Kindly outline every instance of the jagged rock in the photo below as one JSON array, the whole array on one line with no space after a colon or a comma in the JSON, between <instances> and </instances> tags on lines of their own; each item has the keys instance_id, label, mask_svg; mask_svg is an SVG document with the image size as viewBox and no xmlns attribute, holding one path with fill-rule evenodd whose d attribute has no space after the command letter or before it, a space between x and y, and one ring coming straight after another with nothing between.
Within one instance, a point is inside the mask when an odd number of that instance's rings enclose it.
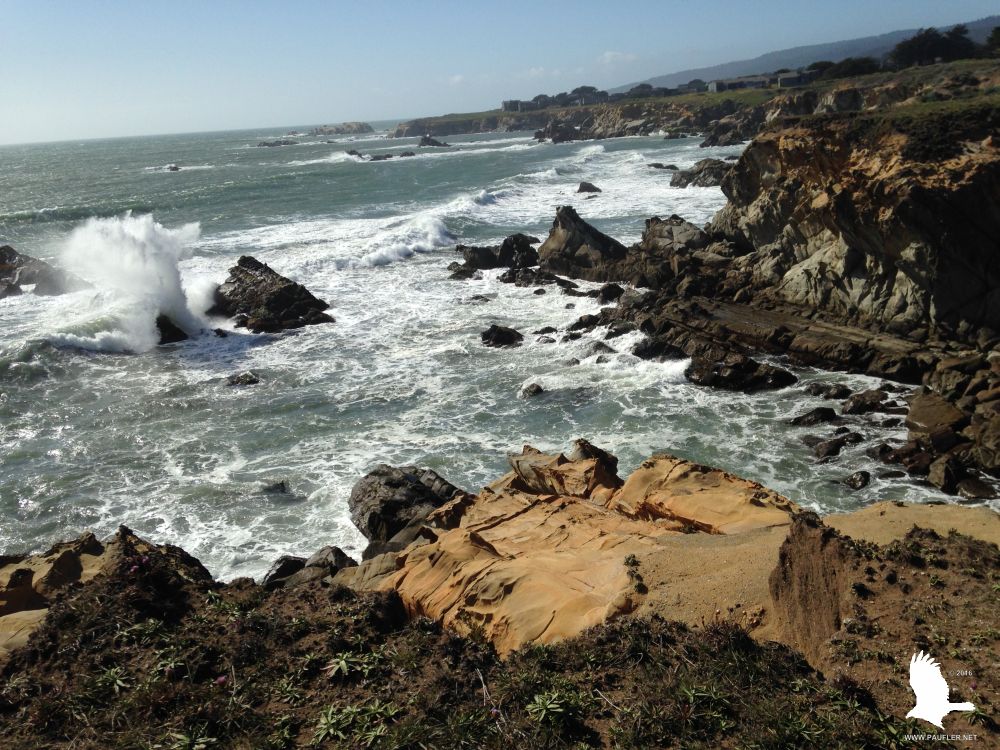
<instances>
[{"instance_id":1,"label":"jagged rock","mask_svg":"<svg viewBox=\"0 0 1000 750\"><path fill-rule=\"evenodd\" d=\"M352 121L334 125L325 125L314 128L310 131L310 135L316 136L339 135L361 135L375 132L373 128L369 123L356 121Z\"/></svg>"},{"instance_id":2,"label":"jagged rock","mask_svg":"<svg viewBox=\"0 0 1000 750\"><path fill-rule=\"evenodd\" d=\"M632 350L632 354L642 359L660 361L686 359L687 355L684 350L674 345L670 340L663 337L649 337L637 343Z\"/></svg>"},{"instance_id":3,"label":"jagged rock","mask_svg":"<svg viewBox=\"0 0 1000 750\"><path fill-rule=\"evenodd\" d=\"M369 160L374 162L386 160L394 158L392 154L383 154L379 155L374 155L370 156Z\"/></svg>"},{"instance_id":4,"label":"jagged rock","mask_svg":"<svg viewBox=\"0 0 1000 750\"><path fill-rule=\"evenodd\" d=\"M404 158L415 157L416 153L412 151L403 151L398 154L399 158Z\"/></svg>"},{"instance_id":5,"label":"jagged rock","mask_svg":"<svg viewBox=\"0 0 1000 750\"><path fill-rule=\"evenodd\" d=\"M259 376L255 373L251 371L244 371L246 372L232 374L227 377L227 385L232 386L247 386L259 384L260 380Z\"/></svg>"},{"instance_id":6,"label":"jagged rock","mask_svg":"<svg viewBox=\"0 0 1000 750\"><path fill-rule=\"evenodd\" d=\"M569 123L555 121L551 121L546 124L544 128L534 133L534 138L540 141L549 140L553 143L560 143L577 140L585 139L589 136L573 125Z\"/></svg>"},{"instance_id":7,"label":"jagged rock","mask_svg":"<svg viewBox=\"0 0 1000 750\"><path fill-rule=\"evenodd\" d=\"M264 141L258 142L257 147L276 147L296 145L297 141L289 139L278 139L270 141Z\"/></svg>"},{"instance_id":8,"label":"jagged rock","mask_svg":"<svg viewBox=\"0 0 1000 750\"><path fill-rule=\"evenodd\" d=\"M870 473L866 471L858 471L845 478L842 482L849 488L856 491L864 488L870 483L871 477Z\"/></svg>"},{"instance_id":9,"label":"jagged rock","mask_svg":"<svg viewBox=\"0 0 1000 750\"><path fill-rule=\"evenodd\" d=\"M676 171L671 178L671 187L686 187L691 186L702 187L719 186L732 165L718 159L702 159L689 169Z\"/></svg>"},{"instance_id":10,"label":"jagged rock","mask_svg":"<svg viewBox=\"0 0 1000 750\"><path fill-rule=\"evenodd\" d=\"M648 167L656 169L666 170L673 171L678 171L678 166L671 164L668 165L658 162L648 164Z\"/></svg>"},{"instance_id":11,"label":"jagged rock","mask_svg":"<svg viewBox=\"0 0 1000 750\"><path fill-rule=\"evenodd\" d=\"M418 147L450 148L450 144L437 140L429 135L423 135L418 143Z\"/></svg>"},{"instance_id":12,"label":"jagged rock","mask_svg":"<svg viewBox=\"0 0 1000 750\"><path fill-rule=\"evenodd\" d=\"M810 395L819 396L826 399L833 399L840 400L845 399L852 395L853 391L848 386L840 384L820 383L810 383L805 389Z\"/></svg>"},{"instance_id":13,"label":"jagged rock","mask_svg":"<svg viewBox=\"0 0 1000 750\"><path fill-rule=\"evenodd\" d=\"M831 438L820 442L813 446L813 450L817 458L823 459L837 456L841 451L849 442L846 436L842 435L837 437Z\"/></svg>"},{"instance_id":14,"label":"jagged rock","mask_svg":"<svg viewBox=\"0 0 1000 750\"><path fill-rule=\"evenodd\" d=\"M387 542L406 527L423 521L429 513L463 492L430 469L421 469L414 466L393 467L385 464L380 464L356 484L352 490L348 503L352 521L362 534L371 542Z\"/></svg>"},{"instance_id":15,"label":"jagged rock","mask_svg":"<svg viewBox=\"0 0 1000 750\"><path fill-rule=\"evenodd\" d=\"M982 501L994 499L998 496L995 489L985 482L977 478L966 478L958 482L956 491L959 496L970 501Z\"/></svg>"},{"instance_id":16,"label":"jagged rock","mask_svg":"<svg viewBox=\"0 0 1000 750\"><path fill-rule=\"evenodd\" d=\"M486 331L482 332L481 337L483 344L490 347L514 347L519 346L523 340L523 335L514 329L507 327L493 324Z\"/></svg>"},{"instance_id":17,"label":"jagged rock","mask_svg":"<svg viewBox=\"0 0 1000 750\"><path fill-rule=\"evenodd\" d=\"M576 192L579 193L599 193L603 191L592 183L585 181L579 182L579 186Z\"/></svg>"},{"instance_id":18,"label":"jagged rock","mask_svg":"<svg viewBox=\"0 0 1000 750\"><path fill-rule=\"evenodd\" d=\"M876 389L871 389L851 395L844 403L841 410L844 415L856 415L865 414L873 412L884 412L888 407L886 400L888 395L884 390Z\"/></svg>"},{"instance_id":19,"label":"jagged rock","mask_svg":"<svg viewBox=\"0 0 1000 750\"><path fill-rule=\"evenodd\" d=\"M836 413L834 409L827 407L818 407L794 418L789 423L796 426L813 426L818 424L831 422L836 423L842 421L841 417Z\"/></svg>"},{"instance_id":20,"label":"jagged rock","mask_svg":"<svg viewBox=\"0 0 1000 750\"><path fill-rule=\"evenodd\" d=\"M89 283L66 271L57 268L42 260L18 252L8 245L2 245L0 249L0 285L6 285L2 296L13 296L22 292L20 287L27 285L34 285L33 293L42 296L52 296L76 291L92 287Z\"/></svg>"},{"instance_id":21,"label":"jagged rock","mask_svg":"<svg viewBox=\"0 0 1000 750\"><path fill-rule=\"evenodd\" d=\"M698 385L707 386L750 393L759 391L784 388L797 382L797 378L791 373L784 369L756 361L742 354L730 353L720 360L698 356L693 357L690 365L685 371L686 379Z\"/></svg>"},{"instance_id":22,"label":"jagged rock","mask_svg":"<svg viewBox=\"0 0 1000 750\"><path fill-rule=\"evenodd\" d=\"M277 559L272 565L262 580L262 586L267 590L273 590L282 587L287 578L301 570L305 565L305 558L286 555Z\"/></svg>"},{"instance_id":23,"label":"jagged rock","mask_svg":"<svg viewBox=\"0 0 1000 750\"><path fill-rule=\"evenodd\" d=\"M166 315L161 314L156 317L155 324L159 333L159 345L163 345L181 342L189 339L188 334L180 328Z\"/></svg>"},{"instance_id":24,"label":"jagged rock","mask_svg":"<svg viewBox=\"0 0 1000 750\"><path fill-rule=\"evenodd\" d=\"M959 429L968 421L968 417L960 410L941 396L934 393L928 392L915 395L910 402L910 407L905 422L911 433L916 435L929 434L944 429Z\"/></svg>"},{"instance_id":25,"label":"jagged rock","mask_svg":"<svg viewBox=\"0 0 1000 750\"><path fill-rule=\"evenodd\" d=\"M599 290L597 300L602 304L607 304L616 301L623 295L625 290L617 284L610 283L602 286Z\"/></svg>"},{"instance_id":26,"label":"jagged rock","mask_svg":"<svg viewBox=\"0 0 1000 750\"><path fill-rule=\"evenodd\" d=\"M22 295L23 291L18 284L7 282L0 282L0 300L9 297Z\"/></svg>"},{"instance_id":27,"label":"jagged rock","mask_svg":"<svg viewBox=\"0 0 1000 750\"><path fill-rule=\"evenodd\" d=\"M544 391L541 385L536 383L532 383L522 388L520 395L524 398L528 398L542 394Z\"/></svg>"},{"instance_id":28,"label":"jagged rock","mask_svg":"<svg viewBox=\"0 0 1000 750\"><path fill-rule=\"evenodd\" d=\"M303 286L273 271L270 267L250 256L242 256L230 270L230 274L226 281L216 289L214 306L207 312L211 315L237 316L237 326L244 326L255 332L270 332L335 321L324 311L330 307L326 302L315 297Z\"/></svg>"},{"instance_id":29,"label":"jagged rock","mask_svg":"<svg viewBox=\"0 0 1000 750\"><path fill-rule=\"evenodd\" d=\"M958 482L963 478L964 470L956 459L950 456L942 456L931 463L928 468L927 477L930 483L947 494L954 494L957 489Z\"/></svg>"},{"instance_id":30,"label":"jagged rock","mask_svg":"<svg viewBox=\"0 0 1000 750\"><path fill-rule=\"evenodd\" d=\"M335 575L341 570L357 566L357 562L352 559L338 547L328 546L322 548L304 561L302 567L283 578L272 581L272 588L290 588Z\"/></svg>"}]
</instances>

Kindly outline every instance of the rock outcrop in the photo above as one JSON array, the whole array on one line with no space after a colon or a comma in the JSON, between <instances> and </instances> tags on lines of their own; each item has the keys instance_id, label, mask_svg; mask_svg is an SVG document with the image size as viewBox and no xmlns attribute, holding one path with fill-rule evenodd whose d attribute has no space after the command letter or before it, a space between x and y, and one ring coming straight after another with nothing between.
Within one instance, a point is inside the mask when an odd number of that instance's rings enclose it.
<instances>
[{"instance_id":1,"label":"rock outcrop","mask_svg":"<svg viewBox=\"0 0 1000 750\"><path fill-rule=\"evenodd\" d=\"M55 267L45 261L18 252L8 245L2 245L0 249L0 284L2 296L14 296L21 293L23 286L33 285L34 294L46 296L58 295L89 288L90 284L69 272Z\"/></svg>"},{"instance_id":2,"label":"rock outcrop","mask_svg":"<svg viewBox=\"0 0 1000 750\"><path fill-rule=\"evenodd\" d=\"M452 279L466 279L472 277L476 271L500 268L508 268L516 271L538 265L538 252L531 246L539 242L538 238L519 233L505 238L500 245L486 247L457 245L456 252L462 252L463 262L449 264L448 268L452 273Z\"/></svg>"},{"instance_id":3,"label":"rock outcrop","mask_svg":"<svg viewBox=\"0 0 1000 750\"><path fill-rule=\"evenodd\" d=\"M317 136L342 135L356 135L367 134L375 132L372 126L368 123L364 122L353 121L334 125L327 125L316 127L310 131L310 135Z\"/></svg>"},{"instance_id":4,"label":"rock outcrop","mask_svg":"<svg viewBox=\"0 0 1000 750\"><path fill-rule=\"evenodd\" d=\"M720 186L724 178L731 168L731 164L719 159L702 159L694 164L691 168L674 172L671 178L671 186L684 188L689 186L702 187Z\"/></svg>"},{"instance_id":5,"label":"rock outcrop","mask_svg":"<svg viewBox=\"0 0 1000 750\"><path fill-rule=\"evenodd\" d=\"M208 311L209 315L236 317L236 326L249 328L253 332L272 332L334 321L332 317L324 312L329 306L326 302L315 297L303 286L277 273L267 265L250 256L242 256L231 269L228 279L216 289L213 307Z\"/></svg>"},{"instance_id":6,"label":"rock outcrop","mask_svg":"<svg viewBox=\"0 0 1000 750\"><path fill-rule=\"evenodd\" d=\"M436 139L429 135L426 134L421 137L417 147L449 148L450 144L445 143Z\"/></svg>"}]
</instances>

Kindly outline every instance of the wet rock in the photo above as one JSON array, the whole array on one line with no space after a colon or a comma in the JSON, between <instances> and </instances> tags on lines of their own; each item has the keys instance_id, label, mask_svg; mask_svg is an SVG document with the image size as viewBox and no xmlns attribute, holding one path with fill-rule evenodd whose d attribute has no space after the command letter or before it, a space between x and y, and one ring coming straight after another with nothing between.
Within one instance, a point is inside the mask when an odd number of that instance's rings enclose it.
<instances>
[{"instance_id":1,"label":"wet rock","mask_svg":"<svg viewBox=\"0 0 1000 750\"><path fill-rule=\"evenodd\" d=\"M817 444L813 448L814 454L821 459L837 456L848 443L846 436L839 436L837 437L825 440Z\"/></svg>"},{"instance_id":2,"label":"wet rock","mask_svg":"<svg viewBox=\"0 0 1000 750\"><path fill-rule=\"evenodd\" d=\"M906 418L905 423L913 434L929 434L944 429L959 429L967 423L968 417L952 404L938 394L931 392L916 394L911 400L909 411Z\"/></svg>"},{"instance_id":3,"label":"wet rock","mask_svg":"<svg viewBox=\"0 0 1000 750\"><path fill-rule=\"evenodd\" d=\"M732 353L719 360L701 356L693 357L690 365L684 372L688 380L698 385L741 391L746 393L783 388L794 384L798 379L787 370L754 360L742 354Z\"/></svg>"},{"instance_id":4,"label":"wet rock","mask_svg":"<svg viewBox=\"0 0 1000 750\"><path fill-rule=\"evenodd\" d=\"M907 475L905 472L898 470L890 470L879 473L878 477L881 479L894 479L903 478Z\"/></svg>"},{"instance_id":5,"label":"wet rock","mask_svg":"<svg viewBox=\"0 0 1000 750\"><path fill-rule=\"evenodd\" d=\"M702 159L689 169L677 171L671 178L671 187L684 187L693 186L700 187L719 186L732 166L719 159Z\"/></svg>"},{"instance_id":6,"label":"wet rock","mask_svg":"<svg viewBox=\"0 0 1000 750\"><path fill-rule=\"evenodd\" d=\"M298 141L287 139L277 139L270 141L262 141L257 143L257 147L261 148L265 147L269 148L287 146L296 145Z\"/></svg>"},{"instance_id":7,"label":"wet rock","mask_svg":"<svg viewBox=\"0 0 1000 750\"><path fill-rule=\"evenodd\" d=\"M521 391L520 395L525 398L528 398L542 394L544 392L543 387L536 383L532 383L524 387Z\"/></svg>"},{"instance_id":8,"label":"wet rock","mask_svg":"<svg viewBox=\"0 0 1000 750\"><path fill-rule=\"evenodd\" d=\"M959 481L957 485L956 491L959 496L970 501L983 501L997 498L997 492L992 486L977 478L970 477Z\"/></svg>"},{"instance_id":9,"label":"wet rock","mask_svg":"<svg viewBox=\"0 0 1000 750\"><path fill-rule=\"evenodd\" d=\"M232 386L249 386L259 384L260 380L259 376L255 373L251 371L244 371L246 372L232 374L227 377L227 385Z\"/></svg>"},{"instance_id":10,"label":"wet rock","mask_svg":"<svg viewBox=\"0 0 1000 750\"><path fill-rule=\"evenodd\" d=\"M822 383L810 383L805 389L808 394L828 399L833 399L840 400L845 399L852 395L853 391L848 386L840 384Z\"/></svg>"},{"instance_id":11,"label":"wet rock","mask_svg":"<svg viewBox=\"0 0 1000 750\"><path fill-rule=\"evenodd\" d=\"M534 334L539 335L543 335L555 333L557 332L557 328L550 326L546 326L533 332Z\"/></svg>"},{"instance_id":12,"label":"wet rock","mask_svg":"<svg viewBox=\"0 0 1000 750\"><path fill-rule=\"evenodd\" d=\"M250 256L242 256L230 270L230 274L226 281L216 289L214 306L208 311L210 315L237 317L237 326L243 325L254 332L271 332L317 324L334 322L333 318L324 312L329 306L326 302L315 297L303 286L277 273L267 265Z\"/></svg>"},{"instance_id":13,"label":"wet rock","mask_svg":"<svg viewBox=\"0 0 1000 750\"><path fill-rule=\"evenodd\" d=\"M520 345L523 340L523 335L519 332L512 328L494 324L481 334L481 339L483 344L490 347L515 347Z\"/></svg>"},{"instance_id":14,"label":"wet rock","mask_svg":"<svg viewBox=\"0 0 1000 750\"><path fill-rule=\"evenodd\" d=\"M544 344L548 344L555 343L555 339L549 336L542 336L537 339L537 343Z\"/></svg>"},{"instance_id":15,"label":"wet rock","mask_svg":"<svg viewBox=\"0 0 1000 750\"><path fill-rule=\"evenodd\" d=\"M819 407L811 410L790 420L790 424L797 426L812 426L824 423L834 423L842 421L842 418L837 414L835 410L829 407Z\"/></svg>"},{"instance_id":16,"label":"wet rock","mask_svg":"<svg viewBox=\"0 0 1000 750\"><path fill-rule=\"evenodd\" d=\"M382 154L380 155L372 155L369 160L373 162L388 160L393 158L393 154Z\"/></svg>"},{"instance_id":17,"label":"wet rock","mask_svg":"<svg viewBox=\"0 0 1000 750\"><path fill-rule=\"evenodd\" d=\"M170 318L162 314L157 316L155 323L159 333L159 344L163 345L181 342L189 339L188 334L176 325Z\"/></svg>"},{"instance_id":18,"label":"wet rock","mask_svg":"<svg viewBox=\"0 0 1000 750\"><path fill-rule=\"evenodd\" d=\"M679 168L673 164L665 164L657 162L648 164L648 167L656 169L675 171Z\"/></svg>"},{"instance_id":19,"label":"wet rock","mask_svg":"<svg viewBox=\"0 0 1000 750\"><path fill-rule=\"evenodd\" d=\"M418 147L450 148L450 144L437 140L429 135L423 135L418 143Z\"/></svg>"},{"instance_id":20,"label":"wet rock","mask_svg":"<svg viewBox=\"0 0 1000 750\"><path fill-rule=\"evenodd\" d=\"M609 283L604 285L599 289L597 298L599 303L606 304L616 301L624 294L624 289L617 284Z\"/></svg>"},{"instance_id":21,"label":"wet rock","mask_svg":"<svg viewBox=\"0 0 1000 750\"><path fill-rule=\"evenodd\" d=\"M24 291L17 284L8 282L0 282L0 299L21 295Z\"/></svg>"},{"instance_id":22,"label":"wet rock","mask_svg":"<svg viewBox=\"0 0 1000 750\"><path fill-rule=\"evenodd\" d=\"M599 193L603 191L592 183L584 181L579 183L579 186L576 192L579 193Z\"/></svg>"},{"instance_id":23,"label":"wet rock","mask_svg":"<svg viewBox=\"0 0 1000 750\"><path fill-rule=\"evenodd\" d=\"M871 474L866 471L859 471L850 475L843 480L843 484L855 491L862 489L870 484Z\"/></svg>"},{"instance_id":24,"label":"wet rock","mask_svg":"<svg viewBox=\"0 0 1000 750\"><path fill-rule=\"evenodd\" d=\"M18 252L8 245L0 246L0 284L7 284L7 292L4 296L13 296L23 291L22 286L34 284L33 293L42 296L54 296L92 287L89 283L71 273L55 267L45 261Z\"/></svg>"},{"instance_id":25,"label":"wet rock","mask_svg":"<svg viewBox=\"0 0 1000 750\"><path fill-rule=\"evenodd\" d=\"M866 449L865 453L867 456L876 460L885 461L887 456L893 452L893 448L884 442Z\"/></svg>"},{"instance_id":26,"label":"wet rock","mask_svg":"<svg viewBox=\"0 0 1000 750\"><path fill-rule=\"evenodd\" d=\"M665 337L649 337L639 342L633 347L632 354L644 360L650 360L661 361L687 359L687 354Z\"/></svg>"},{"instance_id":27,"label":"wet rock","mask_svg":"<svg viewBox=\"0 0 1000 750\"><path fill-rule=\"evenodd\" d=\"M399 158L407 158L414 157L416 156L415 152L411 151L404 151L399 154Z\"/></svg>"},{"instance_id":28,"label":"wet rock","mask_svg":"<svg viewBox=\"0 0 1000 750\"><path fill-rule=\"evenodd\" d=\"M853 394L844 402L841 410L843 414L851 414L853 415L871 413L877 411L884 412L888 406L886 400L888 395L885 391L877 389L872 389Z\"/></svg>"}]
</instances>

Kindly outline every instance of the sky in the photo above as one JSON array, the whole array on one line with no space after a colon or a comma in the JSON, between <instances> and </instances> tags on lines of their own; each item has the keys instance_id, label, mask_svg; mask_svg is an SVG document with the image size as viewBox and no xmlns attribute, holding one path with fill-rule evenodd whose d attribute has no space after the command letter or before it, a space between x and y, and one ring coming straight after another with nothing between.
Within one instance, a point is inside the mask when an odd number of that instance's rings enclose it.
<instances>
[{"instance_id":1,"label":"sky","mask_svg":"<svg viewBox=\"0 0 1000 750\"><path fill-rule=\"evenodd\" d=\"M925 26L951 25L1000 12L1000 2L920 0L679 1L475 0L422 2L310 0L271 2L216 0L148 2L0 0L0 144L108 137L394 119L497 108L501 100L569 90L581 84L607 88L682 69L753 57L773 50Z\"/></svg>"}]
</instances>

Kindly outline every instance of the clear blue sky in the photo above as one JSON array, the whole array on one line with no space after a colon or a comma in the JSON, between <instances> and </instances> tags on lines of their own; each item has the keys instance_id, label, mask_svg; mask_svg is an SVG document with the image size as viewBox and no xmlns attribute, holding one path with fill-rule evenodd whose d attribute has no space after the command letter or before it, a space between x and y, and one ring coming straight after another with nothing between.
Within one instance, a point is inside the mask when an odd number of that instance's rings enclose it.
<instances>
[{"instance_id":1,"label":"clear blue sky","mask_svg":"<svg viewBox=\"0 0 1000 750\"><path fill-rule=\"evenodd\" d=\"M514 0L413 2L366 1L235 2L228 0L101 1L0 0L0 143L398 118L494 108L502 98L528 98L540 92L555 93L583 84L611 87L659 74L753 56L776 49L875 34L903 28L950 24L1000 12L999 2L921 0L677 1Z\"/></svg>"}]
</instances>

